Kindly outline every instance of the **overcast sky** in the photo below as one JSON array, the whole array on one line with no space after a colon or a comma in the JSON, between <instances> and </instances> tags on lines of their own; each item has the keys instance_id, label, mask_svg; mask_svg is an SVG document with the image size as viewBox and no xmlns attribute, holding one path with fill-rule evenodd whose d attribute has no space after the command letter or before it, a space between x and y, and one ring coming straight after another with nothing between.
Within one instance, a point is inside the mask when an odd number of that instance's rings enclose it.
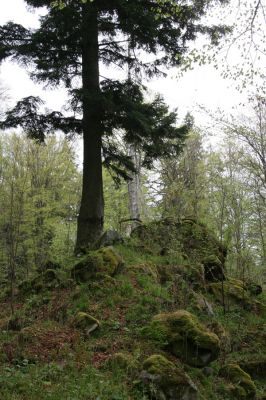
<instances>
[{"instance_id":1,"label":"overcast sky","mask_svg":"<svg viewBox=\"0 0 266 400\"><path fill-rule=\"evenodd\" d=\"M200 104L207 108L214 110L219 107L229 113L235 112L234 107L237 109L239 103L245 101L245 94L241 94L235 89L232 81L222 79L219 72L212 66L208 65L209 66L197 67L192 71L186 72L182 78L177 78L178 70L169 70L167 78L155 79L148 84L149 88L153 93L158 92L162 94L169 105L173 108L177 107L181 118L189 111L193 113L196 117L196 122L200 125L206 121L206 116L201 115L197 110L197 105ZM41 86L32 83L24 70L9 62L4 62L0 69L0 79L9 89L12 104L13 103L23 97L30 95L38 95L47 101L48 107L59 110L62 105L65 94L63 89L52 91L44 91ZM1 0L0 24L3 24L10 20L22 24L27 27L38 27L38 14L27 11L23 0Z\"/></svg>"}]
</instances>

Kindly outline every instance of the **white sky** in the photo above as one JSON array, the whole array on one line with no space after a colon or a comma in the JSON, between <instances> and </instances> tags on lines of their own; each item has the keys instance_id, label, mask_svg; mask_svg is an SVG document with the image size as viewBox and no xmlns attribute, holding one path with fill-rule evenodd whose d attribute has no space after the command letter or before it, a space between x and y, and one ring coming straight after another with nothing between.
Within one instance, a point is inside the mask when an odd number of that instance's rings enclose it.
<instances>
[{"instance_id":1,"label":"white sky","mask_svg":"<svg viewBox=\"0 0 266 400\"><path fill-rule=\"evenodd\" d=\"M197 67L192 71L186 72L182 78L177 78L178 70L170 70L168 78L155 79L148 84L149 88L152 92L158 92L162 94L171 108L177 108L181 119L189 110L196 118L196 123L202 125L206 120L206 116L197 111L197 105L200 104L209 109L213 110L220 108L229 113L238 108L239 103L246 100L246 96L240 93L235 89L232 81L222 79L218 71L212 65ZM28 77L26 72L16 65L9 62L4 62L0 69L0 81L9 88L9 93L11 97L11 105L23 97L31 95L38 95L46 101L49 108L60 110L65 96L64 90L47 91L43 91L42 86L34 84ZM38 15L27 11L23 0L1 0L0 24L3 24L10 20L28 27L34 27L38 26Z\"/></svg>"}]
</instances>

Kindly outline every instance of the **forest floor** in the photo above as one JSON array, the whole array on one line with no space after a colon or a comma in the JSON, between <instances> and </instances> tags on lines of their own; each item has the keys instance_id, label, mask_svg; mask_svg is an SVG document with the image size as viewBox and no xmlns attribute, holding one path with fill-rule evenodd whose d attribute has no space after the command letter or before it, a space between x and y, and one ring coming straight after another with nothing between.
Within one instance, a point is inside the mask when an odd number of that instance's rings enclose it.
<instances>
[{"instance_id":1,"label":"forest floor","mask_svg":"<svg viewBox=\"0 0 266 400\"><path fill-rule=\"evenodd\" d=\"M76 279L70 271L81 261L72 259L63 269L49 269L49 273L36 275L16 289L14 316L10 316L9 294L3 291L0 306L0 400L63 400L194 399L218 400L243 399L266 399L266 295L261 286L248 280L244 282L228 276L224 279L206 280L200 257L199 241L188 242L185 234L171 247L170 240L164 237L168 245L167 249L160 241L165 232L161 232L155 239L152 232L147 240L132 239L123 244L115 245L111 250L113 255L119 254L120 266L116 273L108 274L102 271L89 279ZM166 330L161 331L153 326L154 316L177 316L181 309L184 315L193 315L209 336L213 334L219 343L219 350L212 360L204 365L195 365L196 355L189 359L190 350L194 348L189 339L186 350L187 358L184 354L184 346L175 350L170 346L180 333L170 336L168 326ZM172 373L179 374L178 379L164 377L164 368L157 365L155 370L148 369L144 361L155 355L161 356L179 369ZM204 251L204 257L214 256L212 246ZM186 397L186 384L189 388L190 397ZM200 232L188 234L199 238ZM85 322L79 321L77 317L83 317ZM181 383L180 376L186 377ZM105 258L104 265L109 262Z\"/></svg>"}]
</instances>

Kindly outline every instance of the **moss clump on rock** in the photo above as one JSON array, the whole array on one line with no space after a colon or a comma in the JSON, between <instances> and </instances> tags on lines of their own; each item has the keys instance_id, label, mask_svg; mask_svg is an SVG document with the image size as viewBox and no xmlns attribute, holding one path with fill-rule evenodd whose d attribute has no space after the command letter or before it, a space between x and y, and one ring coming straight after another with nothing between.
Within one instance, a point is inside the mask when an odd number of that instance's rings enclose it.
<instances>
[{"instance_id":1,"label":"moss clump on rock","mask_svg":"<svg viewBox=\"0 0 266 400\"><path fill-rule=\"evenodd\" d=\"M138 239L142 246L146 245L152 249L156 253L162 255L162 249L169 248L173 254L177 252L185 257L194 264L199 263L204 264L205 279L212 281L224 279L225 263L227 252L226 248L204 224L200 223L193 219L185 218L187 219L177 220L169 218L162 220L153 222L147 225L140 226L133 231L133 236Z\"/></svg>"},{"instance_id":2,"label":"moss clump on rock","mask_svg":"<svg viewBox=\"0 0 266 400\"><path fill-rule=\"evenodd\" d=\"M84 312L78 312L75 316L73 322L73 326L83 331L84 333L89 334L91 333L99 327L100 325L99 321L90 315Z\"/></svg>"},{"instance_id":3,"label":"moss clump on rock","mask_svg":"<svg viewBox=\"0 0 266 400\"><path fill-rule=\"evenodd\" d=\"M89 280L97 274L101 274L105 275L114 276L121 269L123 265L123 261L120 255L111 247L105 247L107 248L102 248L96 251L91 251L84 255L82 257L74 266L71 271L71 277L79 282L84 282Z\"/></svg>"},{"instance_id":4,"label":"moss clump on rock","mask_svg":"<svg viewBox=\"0 0 266 400\"><path fill-rule=\"evenodd\" d=\"M162 347L166 348L174 355L180 358L186 363L192 366L203 367L207 365L218 357L220 350L220 342L217 336L202 325L198 320L196 316L184 310L179 310L175 312L156 315L147 328L144 328L144 334L148 337L158 342Z\"/></svg>"},{"instance_id":5,"label":"moss clump on rock","mask_svg":"<svg viewBox=\"0 0 266 400\"><path fill-rule=\"evenodd\" d=\"M170 400L183 400L187 399L194 400L198 400L198 392L196 387L189 377L184 373L182 369L161 355L153 355L144 361L143 365L143 369L140 375L140 378L147 387L152 397L152 398Z\"/></svg>"},{"instance_id":6,"label":"moss clump on rock","mask_svg":"<svg viewBox=\"0 0 266 400\"><path fill-rule=\"evenodd\" d=\"M239 398L250 399L254 399L256 396L256 387L249 374L242 370L239 365L235 364L228 364L226 365L220 369L219 374L221 376L233 383L235 387L235 393L238 393L243 395Z\"/></svg>"},{"instance_id":7,"label":"moss clump on rock","mask_svg":"<svg viewBox=\"0 0 266 400\"><path fill-rule=\"evenodd\" d=\"M236 306L240 306L245 309L249 311L253 311L261 313L265 313L266 309L265 305L251 296L249 291L246 288L242 281L232 278L230 278L223 282L217 282L209 284L209 291L213 294L217 301L223 304L223 300L227 309L228 308Z\"/></svg>"}]
</instances>

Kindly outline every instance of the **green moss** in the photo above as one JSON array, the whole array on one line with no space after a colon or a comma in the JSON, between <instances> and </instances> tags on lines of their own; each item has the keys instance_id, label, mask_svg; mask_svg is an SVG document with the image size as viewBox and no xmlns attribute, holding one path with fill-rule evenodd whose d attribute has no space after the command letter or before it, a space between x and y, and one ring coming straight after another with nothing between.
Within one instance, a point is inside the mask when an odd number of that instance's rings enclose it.
<instances>
[{"instance_id":1,"label":"green moss","mask_svg":"<svg viewBox=\"0 0 266 400\"><path fill-rule=\"evenodd\" d=\"M75 316L73 322L73 326L84 331L84 332L88 334L92 332L99 327L100 324L99 321L90 315L84 312L78 312Z\"/></svg>"},{"instance_id":2,"label":"green moss","mask_svg":"<svg viewBox=\"0 0 266 400\"><path fill-rule=\"evenodd\" d=\"M166 359L164 356L155 354L144 361L141 376L142 381L147 385L152 395L159 399L179 400L188 398L191 400L196 400L198 397L197 388L190 379L183 371L183 370L172 362Z\"/></svg>"},{"instance_id":3,"label":"green moss","mask_svg":"<svg viewBox=\"0 0 266 400\"><path fill-rule=\"evenodd\" d=\"M167 218L163 220L153 222L147 225L139 226L134 232L134 237L138 239L140 244L152 248L155 254L165 254L161 252L166 248L168 249L166 256L178 254L183 256L192 264L203 264L205 267L205 279L212 281L224 279L225 261L227 250L225 247L205 225L200 223L195 220L191 219L176 220Z\"/></svg>"},{"instance_id":4,"label":"green moss","mask_svg":"<svg viewBox=\"0 0 266 400\"><path fill-rule=\"evenodd\" d=\"M96 251L89 252L82 257L74 266L71 271L71 277L79 282L85 282L93 278L98 274L113 276L122 269L123 263L121 256L117 254L115 250L111 246L106 248L102 248Z\"/></svg>"},{"instance_id":5,"label":"green moss","mask_svg":"<svg viewBox=\"0 0 266 400\"><path fill-rule=\"evenodd\" d=\"M155 316L149 326L143 331L147 336L156 341L163 347L167 348L172 354L180 358L186 363L190 365L200 367L205 366L217 358L220 350L220 342L217 336L202 325L198 320L196 316L184 310L180 310L172 313L160 314Z\"/></svg>"},{"instance_id":6,"label":"green moss","mask_svg":"<svg viewBox=\"0 0 266 400\"><path fill-rule=\"evenodd\" d=\"M264 304L257 300L252 297L243 284L243 282L236 279L230 278L223 282L217 282L209 284L209 290L214 296L217 301L221 304L225 303L226 308L229 309L235 306L240 306L245 309L249 311L256 311L263 314L266 312L266 308Z\"/></svg>"},{"instance_id":7,"label":"green moss","mask_svg":"<svg viewBox=\"0 0 266 400\"><path fill-rule=\"evenodd\" d=\"M208 227L203 224L192 219L183 219L177 224L178 236L182 244L182 248L187 256L195 261L199 261L203 262L207 258L211 256L217 258L223 266L225 261L227 250L223 245L208 228Z\"/></svg>"},{"instance_id":8,"label":"green moss","mask_svg":"<svg viewBox=\"0 0 266 400\"><path fill-rule=\"evenodd\" d=\"M241 393L245 395L245 397L239 397L241 398L250 399L254 399L256 396L256 388L254 383L251 379L250 375L245 372L236 364L228 364L223 367L220 370L219 374L226 379L227 379L232 382L235 386L236 390L237 393Z\"/></svg>"},{"instance_id":9,"label":"green moss","mask_svg":"<svg viewBox=\"0 0 266 400\"><path fill-rule=\"evenodd\" d=\"M120 255L111 247L104 247L106 248L102 248L97 252L102 256L103 262L103 269L98 271L100 273L106 274L112 276L116 273L119 272L123 265L123 261Z\"/></svg>"}]
</instances>

